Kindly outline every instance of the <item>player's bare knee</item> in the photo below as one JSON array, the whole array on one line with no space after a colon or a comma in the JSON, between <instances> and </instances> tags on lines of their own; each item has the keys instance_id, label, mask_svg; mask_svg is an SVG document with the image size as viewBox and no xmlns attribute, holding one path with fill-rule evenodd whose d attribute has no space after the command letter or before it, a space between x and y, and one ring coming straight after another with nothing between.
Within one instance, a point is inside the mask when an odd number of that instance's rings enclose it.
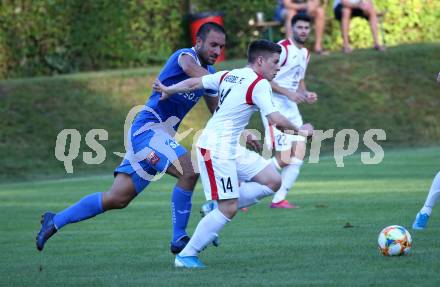
<instances>
[{"instance_id":1,"label":"player's bare knee","mask_svg":"<svg viewBox=\"0 0 440 287\"><path fill-rule=\"evenodd\" d=\"M238 207L236 206L231 206L227 208L228 209L224 211L226 212L222 212L228 219L232 219L236 214L238 210Z\"/></svg>"},{"instance_id":2,"label":"player's bare knee","mask_svg":"<svg viewBox=\"0 0 440 287\"><path fill-rule=\"evenodd\" d=\"M183 175L182 173L178 174L178 180L177 185L182 188L188 191L193 191L197 182L198 178L199 175L194 172L194 170L190 169L183 169Z\"/></svg>"},{"instance_id":3,"label":"player's bare knee","mask_svg":"<svg viewBox=\"0 0 440 287\"><path fill-rule=\"evenodd\" d=\"M290 162L291 152L289 149L288 151L284 151L277 153L276 158L279 165L282 168L286 167Z\"/></svg>"},{"instance_id":4,"label":"player's bare knee","mask_svg":"<svg viewBox=\"0 0 440 287\"><path fill-rule=\"evenodd\" d=\"M280 176L276 176L276 177L271 178L269 182L265 185L273 191L275 192L280 189L282 182L282 180Z\"/></svg>"},{"instance_id":5,"label":"player's bare knee","mask_svg":"<svg viewBox=\"0 0 440 287\"><path fill-rule=\"evenodd\" d=\"M182 174L179 178L179 183L184 184L186 188L186 189L191 190L195 187L196 184L198 179L198 174L197 174L192 170L184 170L183 175Z\"/></svg>"},{"instance_id":6,"label":"player's bare knee","mask_svg":"<svg viewBox=\"0 0 440 287\"><path fill-rule=\"evenodd\" d=\"M113 186L112 187L109 191L108 191L103 194L103 206L105 210L116 209L121 209L126 207L136 195L136 191L129 189L123 189L120 185L119 187Z\"/></svg>"},{"instance_id":7,"label":"player's bare knee","mask_svg":"<svg viewBox=\"0 0 440 287\"><path fill-rule=\"evenodd\" d=\"M286 165L287 167L289 163L286 161L278 161L279 166L282 168L286 167Z\"/></svg>"},{"instance_id":8,"label":"player's bare knee","mask_svg":"<svg viewBox=\"0 0 440 287\"><path fill-rule=\"evenodd\" d=\"M116 177L114 182L111 188L107 192L103 193L102 202L104 210L116 209L120 209L126 207L137 194L135 188L129 175L123 173L119 173Z\"/></svg>"},{"instance_id":9,"label":"player's bare knee","mask_svg":"<svg viewBox=\"0 0 440 287\"><path fill-rule=\"evenodd\" d=\"M190 170L186 172L185 171L183 176L186 181L191 182L195 184L197 182L198 178L198 174L197 174L192 170Z\"/></svg>"},{"instance_id":10,"label":"player's bare knee","mask_svg":"<svg viewBox=\"0 0 440 287\"><path fill-rule=\"evenodd\" d=\"M231 219L236 215L238 208L238 200L236 199L229 199L227 200L220 200L218 203L218 207L219 209L222 213L225 216L229 219Z\"/></svg>"},{"instance_id":11,"label":"player's bare knee","mask_svg":"<svg viewBox=\"0 0 440 287\"><path fill-rule=\"evenodd\" d=\"M135 197L129 196L128 194L124 196L123 196L118 199L117 204L118 208L120 209L124 208L129 205L129 204L132 200Z\"/></svg>"},{"instance_id":12,"label":"player's bare knee","mask_svg":"<svg viewBox=\"0 0 440 287\"><path fill-rule=\"evenodd\" d=\"M273 185L271 189L275 192L281 188L282 183L281 176L279 179L273 182Z\"/></svg>"},{"instance_id":13,"label":"player's bare knee","mask_svg":"<svg viewBox=\"0 0 440 287\"><path fill-rule=\"evenodd\" d=\"M107 192L104 197L105 199L105 204L106 210L113 209L120 209L124 208L128 205L131 200L131 198L127 196L122 196L118 194L115 194L110 191L111 192Z\"/></svg>"},{"instance_id":14,"label":"player's bare knee","mask_svg":"<svg viewBox=\"0 0 440 287\"><path fill-rule=\"evenodd\" d=\"M127 207L130 201L126 200L118 200L114 202L114 209L122 209L126 207L126 205Z\"/></svg>"},{"instance_id":15,"label":"player's bare knee","mask_svg":"<svg viewBox=\"0 0 440 287\"><path fill-rule=\"evenodd\" d=\"M196 174L196 173L193 166L192 165L191 159L186 155L179 158L179 161L181 165L182 171L179 177L179 179L182 179L189 182L196 182L198 178L198 174Z\"/></svg>"}]
</instances>

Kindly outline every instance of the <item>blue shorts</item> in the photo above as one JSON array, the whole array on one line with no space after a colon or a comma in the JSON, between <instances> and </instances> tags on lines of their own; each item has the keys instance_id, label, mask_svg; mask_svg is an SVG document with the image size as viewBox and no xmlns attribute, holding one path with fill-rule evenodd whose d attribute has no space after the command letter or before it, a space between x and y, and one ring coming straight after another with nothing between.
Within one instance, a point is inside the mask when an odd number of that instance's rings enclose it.
<instances>
[{"instance_id":1,"label":"blue shorts","mask_svg":"<svg viewBox=\"0 0 440 287\"><path fill-rule=\"evenodd\" d=\"M140 193L152 180L157 173L164 173L171 164L181 156L187 153L185 148L175 141L173 137L164 131L159 129L149 129L139 134L136 134L136 130L129 132L129 139L127 139L126 154L121 164L115 169L114 173L115 177L119 173L124 173L130 175L137 193Z\"/></svg>"}]
</instances>

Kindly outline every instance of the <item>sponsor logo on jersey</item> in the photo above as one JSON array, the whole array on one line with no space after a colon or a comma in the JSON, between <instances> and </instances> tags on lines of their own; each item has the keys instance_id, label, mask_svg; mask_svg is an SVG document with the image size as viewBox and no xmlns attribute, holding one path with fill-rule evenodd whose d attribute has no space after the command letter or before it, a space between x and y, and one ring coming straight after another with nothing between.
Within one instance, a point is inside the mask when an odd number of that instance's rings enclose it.
<instances>
[{"instance_id":1,"label":"sponsor logo on jersey","mask_svg":"<svg viewBox=\"0 0 440 287\"><path fill-rule=\"evenodd\" d=\"M172 148L175 149L177 148L179 144L175 141L170 139L166 141L166 144Z\"/></svg>"},{"instance_id":2,"label":"sponsor logo on jersey","mask_svg":"<svg viewBox=\"0 0 440 287\"><path fill-rule=\"evenodd\" d=\"M182 93L177 93L187 100L193 102L198 102L198 100L199 100L201 96L197 96L196 93L192 92L186 92Z\"/></svg>"}]
</instances>

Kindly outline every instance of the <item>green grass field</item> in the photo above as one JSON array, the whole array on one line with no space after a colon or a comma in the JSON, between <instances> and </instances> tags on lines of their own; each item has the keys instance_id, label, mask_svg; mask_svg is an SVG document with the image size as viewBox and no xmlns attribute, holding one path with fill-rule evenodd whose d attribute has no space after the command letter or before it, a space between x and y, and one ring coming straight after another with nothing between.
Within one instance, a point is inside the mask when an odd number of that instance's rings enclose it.
<instances>
[{"instance_id":1,"label":"green grass field","mask_svg":"<svg viewBox=\"0 0 440 287\"><path fill-rule=\"evenodd\" d=\"M416 213L423 203L434 175L439 169L440 147L386 151L382 164L369 166L361 164L359 155L347 158L345 168L337 168L332 157L324 157L319 164L305 164L299 181L288 198L302 207L295 210L269 210L267 199L247 212L242 212L221 232L221 244L219 248L210 247L200 255L209 268L201 271L176 270L172 264L174 259L168 251L168 244L171 234L169 199L174 180L169 177L153 184L125 210L109 212L94 219L65 227L49 241L43 253L36 252L34 240L39 224L40 214L46 210L58 211L91 192L104 191L113 179L109 176L100 176L6 184L0 185L0 206L2 213L0 220L0 286L119 286L123 285L162 286L401 286L440 286L440 252L440 218L435 210L427 230L413 233L413 250L408 257L386 258L378 253L376 242L379 231L387 225L398 224L409 228ZM199 219L198 211L203 199L200 183L196 190L189 230L193 231ZM349 222L353 228L343 228Z\"/></svg>"}]
</instances>

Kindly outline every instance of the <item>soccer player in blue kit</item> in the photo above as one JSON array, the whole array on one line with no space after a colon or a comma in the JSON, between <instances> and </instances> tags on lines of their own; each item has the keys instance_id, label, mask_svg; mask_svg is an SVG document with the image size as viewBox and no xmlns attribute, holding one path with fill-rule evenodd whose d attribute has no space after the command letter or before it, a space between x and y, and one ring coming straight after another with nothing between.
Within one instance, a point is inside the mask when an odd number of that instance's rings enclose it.
<instances>
[{"instance_id":1,"label":"soccer player in blue kit","mask_svg":"<svg viewBox=\"0 0 440 287\"><path fill-rule=\"evenodd\" d=\"M41 228L36 238L36 246L38 250L42 251L47 240L65 225L88 219L109 210L125 208L149 183L154 175L165 172L177 178L177 182L173 189L171 203L172 212L173 234L170 248L172 253L177 254L184 248L189 240L186 230L192 206L191 199L198 177L193 168L190 155L185 148L175 141L173 137L181 121L203 95L210 111L214 112L218 104L217 92L202 89L189 93L180 93L163 101L159 101L161 94L154 91L142 110L137 115L131 126L127 141L129 142L124 160L114 171L115 178L113 184L108 191L94 193L86 196L76 203L57 213L47 212L42 215ZM167 86L172 85L192 77L198 77L215 72L213 66L225 44L225 32L222 26L215 23L210 22L201 26L197 34L196 47L177 50L170 57L157 78Z\"/></svg>"}]
</instances>

